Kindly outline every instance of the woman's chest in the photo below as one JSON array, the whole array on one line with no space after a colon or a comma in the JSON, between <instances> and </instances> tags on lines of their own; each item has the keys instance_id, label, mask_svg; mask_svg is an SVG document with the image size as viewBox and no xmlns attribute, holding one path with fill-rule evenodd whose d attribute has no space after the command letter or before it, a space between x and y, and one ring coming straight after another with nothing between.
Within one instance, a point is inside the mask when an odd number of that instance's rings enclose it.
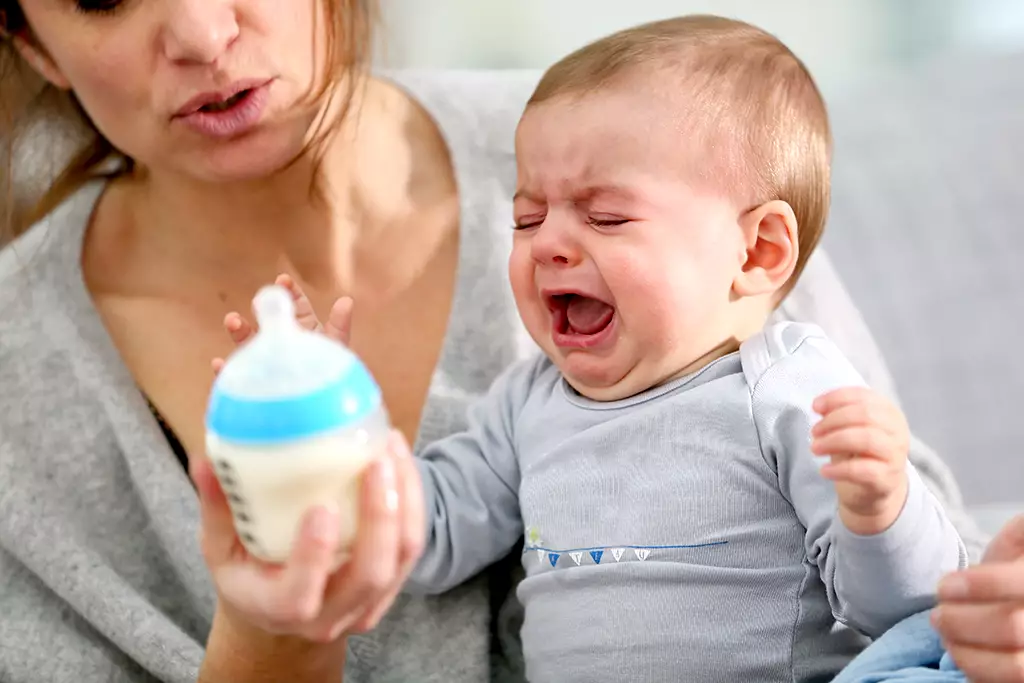
<instances>
[{"instance_id":1,"label":"woman's chest","mask_svg":"<svg viewBox=\"0 0 1024 683\"><path fill-rule=\"evenodd\" d=\"M114 344L141 391L168 424L189 454L202 453L204 441L204 414L214 375L211 365L214 358L229 356L234 347L221 323L228 310L215 306L199 307L172 300L99 299L97 305ZM405 305L402 310L379 310L375 316L369 313L354 318L351 347L364 361L380 384L393 422L411 441L418 431L420 417L443 341L447 311L433 315Z\"/></svg>"}]
</instances>

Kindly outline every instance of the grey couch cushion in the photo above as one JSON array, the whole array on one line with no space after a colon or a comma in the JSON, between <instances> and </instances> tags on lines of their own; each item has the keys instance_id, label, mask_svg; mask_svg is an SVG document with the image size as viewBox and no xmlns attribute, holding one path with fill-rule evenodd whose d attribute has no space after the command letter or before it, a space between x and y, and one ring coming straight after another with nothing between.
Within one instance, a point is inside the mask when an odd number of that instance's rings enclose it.
<instances>
[{"instance_id":1,"label":"grey couch cushion","mask_svg":"<svg viewBox=\"0 0 1024 683\"><path fill-rule=\"evenodd\" d=\"M831 103L836 142L834 162L834 204L825 245L885 354L914 429L942 453L957 474L969 503L1024 500L1024 354L1017 346L1024 338L1024 228L1021 224L1024 191L1024 54L937 64L879 82L870 89Z\"/></svg>"}]
</instances>

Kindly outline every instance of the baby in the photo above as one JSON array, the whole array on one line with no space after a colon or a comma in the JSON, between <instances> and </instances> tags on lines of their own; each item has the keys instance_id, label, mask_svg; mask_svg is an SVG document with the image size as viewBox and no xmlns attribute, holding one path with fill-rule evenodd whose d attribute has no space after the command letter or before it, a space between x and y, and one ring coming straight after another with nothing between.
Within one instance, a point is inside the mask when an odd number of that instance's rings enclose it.
<instances>
[{"instance_id":1,"label":"baby","mask_svg":"<svg viewBox=\"0 0 1024 683\"><path fill-rule=\"evenodd\" d=\"M514 199L515 233L508 271L523 324L545 354L505 372L470 416L469 430L424 447L419 458L429 524L426 550L407 587L412 592L441 593L470 578L526 540L518 596L525 609L522 639L529 680L534 681L828 681L861 647L860 633L875 637L902 619L931 606L939 576L966 564L965 547L907 458L909 433L900 411L868 389L842 353L815 326L769 322L774 309L795 283L822 233L829 202L830 132L823 100L805 66L776 38L747 24L715 17L693 16L644 25L604 38L567 57L547 71L526 108L517 132L518 188Z\"/></svg>"}]
</instances>

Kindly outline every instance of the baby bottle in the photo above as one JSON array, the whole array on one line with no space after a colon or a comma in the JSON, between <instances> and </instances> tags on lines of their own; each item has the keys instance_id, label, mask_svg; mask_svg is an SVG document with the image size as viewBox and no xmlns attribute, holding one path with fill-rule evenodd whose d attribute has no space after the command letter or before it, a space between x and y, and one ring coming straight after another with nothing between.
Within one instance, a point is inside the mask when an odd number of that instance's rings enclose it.
<instances>
[{"instance_id":1,"label":"baby bottle","mask_svg":"<svg viewBox=\"0 0 1024 683\"><path fill-rule=\"evenodd\" d=\"M361 473L385 445L390 425L378 386L362 362L342 344L301 327L295 319L292 295L277 285L261 288L253 301L259 332L227 359L214 384L206 413L206 450L230 506L239 538L252 556L277 564L288 557L304 514L315 505L332 506L340 512L341 532L338 562L344 561L358 525L358 510Z\"/></svg>"}]
</instances>

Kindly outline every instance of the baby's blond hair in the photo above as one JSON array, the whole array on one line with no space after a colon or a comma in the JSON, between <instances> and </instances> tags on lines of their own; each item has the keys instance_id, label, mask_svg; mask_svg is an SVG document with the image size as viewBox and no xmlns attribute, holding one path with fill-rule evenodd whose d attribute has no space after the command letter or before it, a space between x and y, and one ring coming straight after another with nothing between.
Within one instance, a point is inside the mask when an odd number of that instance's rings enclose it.
<instances>
[{"instance_id":1,"label":"baby's blond hair","mask_svg":"<svg viewBox=\"0 0 1024 683\"><path fill-rule=\"evenodd\" d=\"M776 37L744 22L708 15L693 15L650 23L620 31L577 50L548 69L533 93L528 108L561 96L584 96L639 76L649 77L646 85L661 90L679 89L687 104L683 118L688 144L696 143L701 177L741 194L740 200L751 208L770 200L784 200L792 207L798 223L799 257L787 291L796 281L820 239L829 209L831 136L826 108L817 86L804 64Z\"/></svg>"}]
</instances>

